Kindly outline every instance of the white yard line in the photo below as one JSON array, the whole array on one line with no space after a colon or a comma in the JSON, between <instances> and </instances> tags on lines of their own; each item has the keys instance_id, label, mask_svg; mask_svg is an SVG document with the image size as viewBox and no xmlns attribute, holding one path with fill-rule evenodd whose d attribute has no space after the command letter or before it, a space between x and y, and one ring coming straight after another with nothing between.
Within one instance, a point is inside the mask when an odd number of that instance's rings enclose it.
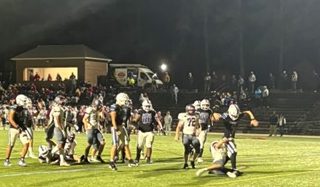
<instances>
[{"instance_id":1,"label":"white yard line","mask_svg":"<svg viewBox=\"0 0 320 187\"><path fill-rule=\"evenodd\" d=\"M16 173L4 174L0 174L0 178L9 177L24 176L35 175L46 174L65 173L69 173L69 172L73 173L85 171L93 171L102 170L111 171L108 167L107 163L102 165L98 165L98 167L87 168L77 169L73 169L69 170L65 167L64 167L65 169L60 170L48 171L44 171L28 172L20 173L22 172ZM183 165L183 161L179 162L174 162L162 163L144 164L138 166L137 168L142 167L159 166L166 165L170 165L179 164ZM120 171L122 169L120 168L127 167L129 166L121 164L119 166ZM56 165L54 166L51 167L60 167ZM9 169L10 167L6 168ZM95 166L97 166L96 164ZM5 167L4 169L6 169Z\"/></svg>"}]
</instances>

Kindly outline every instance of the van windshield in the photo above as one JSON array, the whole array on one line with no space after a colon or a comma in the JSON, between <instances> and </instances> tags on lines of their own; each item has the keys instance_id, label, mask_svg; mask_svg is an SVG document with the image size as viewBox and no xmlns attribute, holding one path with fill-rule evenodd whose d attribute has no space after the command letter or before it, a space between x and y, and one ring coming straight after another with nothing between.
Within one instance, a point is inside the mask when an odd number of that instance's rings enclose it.
<instances>
[{"instance_id":1,"label":"van windshield","mask_svg":"<svg viewBox=\"0 0 320 187\"><path fill-rule=\"evenodd\" d=\"M147 72L148 76L152 78L152 76L155 74L151 72ZM155 79L159 79L156 75Z\"/></svg>"}]
</instances>

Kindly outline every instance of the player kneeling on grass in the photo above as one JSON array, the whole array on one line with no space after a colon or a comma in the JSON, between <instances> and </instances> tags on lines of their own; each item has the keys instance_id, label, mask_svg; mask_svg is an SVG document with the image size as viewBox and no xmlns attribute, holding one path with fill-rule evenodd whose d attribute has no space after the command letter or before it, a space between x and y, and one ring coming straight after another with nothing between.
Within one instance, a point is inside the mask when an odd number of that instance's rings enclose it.
<instances>
[{"instance_id":1,"label":"player kneeling on grass","mask_svg":"<svg viewBox=\"0 0 320 187\"><path fill-rule=\"evenodd\" d=\"M38 158L40 163L48 163L48 158L50 158L50 164L58 164L60 161L59 150L57 146L55 146L51 151L47 146L41 145L40 145L38 150L39 154ZM64 149L65 160L71 162L78 162L79 160L77 156L75 156L75 148L77 144L76 140L75 139L75 135L74 133L70 133L67 138L66 143Z\"/></svg>"},{"instance_id":2,"label":"player kneeling on grass","mask_svg":"<svg viewBox=\"0 0 320 187\"><path fill-rule=\"evenodd\" d=\"M89 163L88 159L88 155L91 147L93 145L95 150L98 150L98 154L96 158L96 160L102 162L100 163L104 163L104 162L101 157L101 155L105 145L105 142L102 134L98 128L100 119L99 118L99 111L101 110L102 104L100 100L96 99L94 99L91 106L86 109L86 112L84 118L83 116L83 121L87 136L87 142L88 142L87 146L85 150L85 154L81 157L81 162L84 163Z\"/></svg>"},{"instance_id":3,"label":"player kneeling on grass","mask_svg":"<svg viewBox=\"0 0 320 187\"><path fill-rule=\"evenodd\" d=\"M177 141L179 140L180 132L183 128L183 140L182 140L184 147L184 164L183 168L186 169L188 168L188 157L192 150L192 148L195 149L195 153L193 154L193 158L191 158L191 163L190 163L192 168L195 169L195 160L200 152L200 144L199 140L196 136L196 130L200 127L199 124L199 119L195 112L195 107L192 105L187 105L186 108L186 113L182 115L180 113L179 117L179 121L176 130L175 140Z\"/></svg>"},{"instance_id":4,"label":"player kneeling on grass","mask_svg":"<svg viewBox=\"0 0 320 187\"><path fill-rule=\"evenodd\" d=\"M147 164L151 164L152 145L154 140L154 132L153 132L155 125L156 121L160 126L162 126L161 122L156 117L156 112L153 110L151 110L151 101L149 100L144 100L142 104L142 109L139 110L137 115L135 117L134 121L138 121L138 133L136 162L140 162L141 152L144 147L145 144L147 149L146 153L147 163Z\"/></svg>"},{"instance_id":5,"label":"player kneeling on grass","mask_svg":"<svg viewBox=\"0 0 320 187\"><path fill-rule=\"evenodd\" d=\"M235 151L231 150L236 148L232 148L233 146L228 144L230 143L228 139L224 137L223 139L219 141L215 141L211 143L210 149L213 161L212 165L209 166L209 167L198 170L196 173L197 176L201 176L203 173L207 172L210 174L223 174L229 176L227 177L235 178L241 174L242 173L237 170L231 169L226 168L225 165L229 159L232 163L232 161L231 157L236 156Z\"/></svg>"}]
</instances>

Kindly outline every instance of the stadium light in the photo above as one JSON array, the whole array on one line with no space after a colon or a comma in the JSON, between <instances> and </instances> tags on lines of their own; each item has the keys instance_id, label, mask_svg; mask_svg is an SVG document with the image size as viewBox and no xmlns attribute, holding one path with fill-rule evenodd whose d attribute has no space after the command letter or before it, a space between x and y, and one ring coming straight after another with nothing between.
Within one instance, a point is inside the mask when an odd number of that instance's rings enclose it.
<instances>
[{"instance_id":1,"label":"stadium light","mask_svg":"<svg viewBox=\"0 0 320 187\"><path fill-rule=\"evenodd\" d=\"M162 63L160 67L163 72L167 71L167 65L168 64Z\"/></svg>"}]
</instances>

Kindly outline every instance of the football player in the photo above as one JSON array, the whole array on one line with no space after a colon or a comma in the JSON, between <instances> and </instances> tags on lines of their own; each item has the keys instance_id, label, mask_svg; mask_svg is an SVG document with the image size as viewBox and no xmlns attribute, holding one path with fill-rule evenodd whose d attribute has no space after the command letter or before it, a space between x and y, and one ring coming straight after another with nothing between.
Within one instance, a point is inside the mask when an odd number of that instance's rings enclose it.
<instances>
[{"instance_id":1,"label":"football player","mask_svg":"<svg viewBox=\"0 0 320 187\"><path fill-rule=\"evenodd\" d=\"M235 178L241 174L241 172L227 168L225 168L225 165L230 158L230 155L234 154L233 153L229 148L230 147L228 139L224 137L223 139L219 141L215 141L211 143L210 149L213 161L213 162L209 167L198 170L196 173L197 176L201 176L203 173L208 172L211 174L224 174L232 178Z\"/></svg>"},{"instance_id":2,"label":"football player","mask_svg":"<svg viewBox=\"0 0 320 187\"><path fill-rule=\"evenodd\" d=\"M15 100L16 104L11 107L8 118L10 126L8 136L9 134L9 139L8 146L6 150L6 158L4 162L4 166L9 167L7 166L11 166L10 159L13 147L14 147L16 139L19 138L23 146L20 156L20 161L19 159L18 165L23 167L26 166L25 159L25 157L28 151L30 135L28 135L26 124L25 125L27 118L28 118L26 109L28 97L22 94L21 94L17 96Z\"/></svg>"},{"instance_id":3,"label":"football player","mask_svg":"<svg viewBox=\"0 0 320 187\"><path fill-rule=\"evenodd\" d=\"M230 155L230 159L232 167L232 169L236 171L237 170L236 161L236 157L237 153L235 141L234 142L236 128L240 119L241 118L247 115L250 119L250 123L251 125L256 127L258 126L258 122L255 118L252 112L248 110L246 111L241 112L237 104L231 104L228 109L228 111L222 114L217 113L213 113L213 117L214 121L218 121L218 120L222 119L225 127L224 132L224 137L228 139L228 148L232 154Z\"/></svg>"},{"instance_id":4,"label":"football player","mask_svg":"<svg viewBox=\"0 0 320 187\"><path fill-rule=\"evenodd\" d=\"M112 125L111 129L112 137L112 144L113 144L111 149L109 167L113 170L117 170L117 167L115 163L115 158L119 145L123 145L125 149L125 153L127 158L129 162L128 165L129 167L136 166L138 165L132 160L131 153L129 146L129 139L127 131L124 125L125 121L124 121L126 113L124 112L123 107L128 103L129 97L126 93L118 93L116 97L116 103L112 105L111 104L110 113Z\"/></svg>"},{"instance_id":5,"label":"football player","mask_svg":"<svg viewBox=\"0 0 320 187\"><path fill-rule=\"evenodd\" d=\"M92 102L91 106L88 107L83 118L83 121L87 136L87 143L88 143L84 154L81 158L81 162L85 163L89 163L88 159L88 155L91 147L93 145L95 150L98 150L98 153L96 159L102 163L104 163L104 160L102 160L101 155L105 145L105 142L102 134L98 128L99 128L99 121L100 121L99 117L99 113L102 107L102 104L100 100L96 99L95 98Z\"/></svg>"},{"instance_id":6,"label":"football player","mask_svg":"<svg viewBox=\"0 0 320 187\"><path fill-rule=\"evenodd\" d=\"M184 147L185 151L184 152L184 164L183 168L186 169L188 168L188 157L193 147L195 150L195 154L194 152L193 157L190 163L192 168L194 169L195 167L195 160L200 152L200 144L199 140L196 136L196 132L199 127L200 129L199 121L198 117L195 112L195 107L192 105L187 105L185 109L186 109L186 113L184 114L179 114L179 121L176 130L175 140L178 141L180 136L180 132L183 128L183 140L182 140Z\"/></svg>"},{"instance_id":7,"label":"football player","mask_svg":"<svg viewBox=\"0 0 320 187\"><path fill-rule=\"evenodd\" d=\"M199 132L198 134L198 138L200 142L200 151L199 156L197 160L199 163L203 162L202 155L203 155L204 145L206 141L207 137L208 128L212 121L213 121L212 114L213 113L210 108L210 103L208 99L203 99L200 103L200 108L198 111L200 127L201 127Z\"/></svg>"},{"instance_id":8,"label":"football player","mask_svg":"<svg viewBox=\"0 0 320 187\"><path fill-rule=\"evenodd\" d=\"M151 164L152 163L151 159L152 151L152 147L154 139L154 134L155 124L158 123L160 127L162 125L160 121L156 116L157 115L155 111L151 109L151 101L149 100L144 100L142 104L142 109L139 110L134 119L138 124L137 130L138 129L137 150L136 157L136 161L138 162L140 161L141 153L142 149L143 150L144 146L146 146L146 152L147 164Z\"/></svg>"},{"instance_id":9,"label":"football player","mask_svg":"<svg viewBox=\"0 0 320 187\"><path fill-rule=\"evenodd\" d=\"M64 121L64 112L62 107L65 102L65 98L63 96L59 95L54 100L54 105L53 105L51 113L54 125L54 136L56 139L59 152L60 164L60 166L70 166L70 164L65 161L64 144L65 146L67 135L65 124Z\"/></svg>"}]
</instances>

